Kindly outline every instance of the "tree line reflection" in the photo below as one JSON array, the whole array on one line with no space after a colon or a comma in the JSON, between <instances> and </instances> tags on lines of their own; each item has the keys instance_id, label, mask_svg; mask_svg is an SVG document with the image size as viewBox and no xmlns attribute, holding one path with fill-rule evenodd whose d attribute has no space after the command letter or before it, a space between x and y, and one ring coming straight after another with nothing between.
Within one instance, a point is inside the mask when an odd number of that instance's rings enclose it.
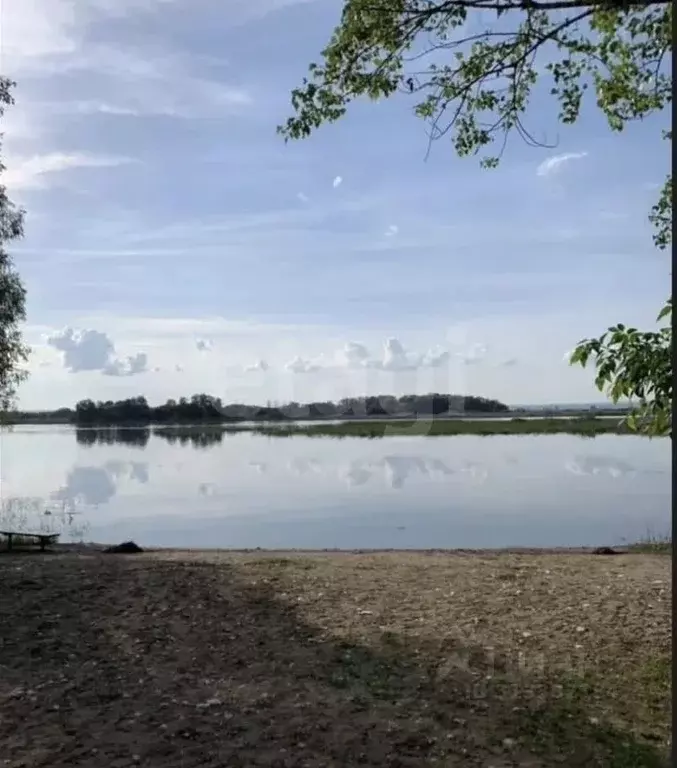
<instances>
[{"instance_id":1,"label":"tree line reflection","mask_svg":"<svg viewBox=\"0 0 677 768\"><path fill-rule=\"evenodd\" d=\"M77 443L82 446L109 445L120 444L130 447L145 448L153 435L170 443L198 448L207 448L222 443L227 432L221 428L207 429L203 428L193 429L182 427L167 427L155 428L133 427L114 427L88 428L76 428L75 433Z\"/></svg>"}]
</instances>

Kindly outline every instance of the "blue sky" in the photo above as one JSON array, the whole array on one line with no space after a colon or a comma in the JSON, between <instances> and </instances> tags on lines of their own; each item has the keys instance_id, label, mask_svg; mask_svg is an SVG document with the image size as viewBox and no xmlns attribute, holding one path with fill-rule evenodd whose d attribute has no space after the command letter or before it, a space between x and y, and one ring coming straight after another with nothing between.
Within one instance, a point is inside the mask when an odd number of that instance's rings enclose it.
<instances>
[{"instance_id":1,"label":"blue sky","mask_svg":"<svg viewBox=\"0 0 677 768\"><path fill-rule=\"evenodd\" d=\"M574 127L557 126L554 103L540 92L532 102L528 126L556 147L531 148L513 138L498 171L481 170L476 159L457 159L449 142L436 142L427 160L425 124L413 116L410 99L356 105L343 120L300 142L285 145L274 129L290 115L289 96L328 39L342 6L334 0L250 0L223 5L212 0L11 0L2 4L2 71L17 80L16 101L3 122L7 171L2 181L28 212L25 238L13 251L28 290L27 339L33 348L29 379L19 392L23 408L56 407L87 397L101 400L145 393L152 402L204 390L230 401L310 400L373 392L441 391L470 392L517 403L596 400L592 372L568 368L562 357L580 339L620 321L649 327L668 292L669 258L653 248L647 215L669 168L669 146L659 138L667 113L613 136L592 102Z\"/></svg>"}]
</instances>

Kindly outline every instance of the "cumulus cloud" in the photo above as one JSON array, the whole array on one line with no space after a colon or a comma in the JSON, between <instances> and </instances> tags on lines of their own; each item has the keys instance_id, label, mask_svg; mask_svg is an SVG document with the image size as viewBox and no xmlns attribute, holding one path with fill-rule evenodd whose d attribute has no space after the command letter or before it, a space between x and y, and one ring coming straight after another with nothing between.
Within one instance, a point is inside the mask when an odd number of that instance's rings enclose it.
<instances>
[{"instance_id":1,"label":"cumulus cloud","mask_svg":"<svg viewBox=\"0 0 677 768\"><path fill-rule=\"evenodd\" d=\"M67 328L48 337L47 343L54 348L63 353L63 359L64 367L72 372L103 370L109 363L115 351L113 343L105 333L94 330L75 331L71 328Z\"/></svg>"},{"instance_id":2,"label":"cumulus cloud","mask_svg":"<svg viewBox=\"0 0 677 768\"><path fill-rule=\"evenodd\" d=\"M120 377L131 376L146 372L148 370L147 366L148 358L146 353L140 352L133 356L128 356L123 359L115 359L108 363L102 370L103 375Z\"/></svg>"},{"instance_id":3,"label":"cumulus cloud","mask_svg":"<svg viewBox=\"0 0 677 768\"><path fill-rule=\"evenodd\" d=\"M438 368L448 363L451 358L449 351L439 347L433 348L422 354L407 351L399 339L392 337L384 341L383 354L381 358L374 358L366 346L358 342L349 342L336 354L335 359L340 367L355 368L370 368L380 370L394 371L413 370L419 368Z\"/></svg>"},{"instance_id":4,"label":"cumulus cloud","mask_svg":"<svg viewBox=\"0 0 677 768\"><path fill-rule=\"evenodd\" d=\"M370 357L369 350L362 344L358 342L347 342L343 348L337 355L337 359L340 365L347 367L365 367Z\"/></svg>"},{"instance_id":5,"label":"cumulus cloud","mask_svg":"<svg viewBox=\"0 0 677 768\"><path fill-rule=\"evenodd\" d=\"M207 339L196 339L196 347L199 351L203 352L207 352L213 350L213 345L211 341Z\"/></svg>"},{"instance_id":6,"label":"cumulus cloud","mask_svg":"<svg viewBox=\"0 0 677 768\"><path fill-rule=\"evenodd\" d=\"M336 188L340 186L343 180L341 176L339 175L334 178L334 179L332 183L333 188Z\"/></svg>"},{"instance_id":7,"label":"cumulus cloud","mask_svg":"<svg viewBox=\"0 0 677 768\"><path fill-rule=\"evenodd\" d=\"M318 371L322 366L317 362L297 356L285 365L285 369L290 372L298 374L309 373Z\"/></svg>"},{"instance_id":8,"label":"cumulus cloud","mask_svg":"<svg viewBox=\"0 0 677 768\"><path fill-rule=\"evenodd\" d=\"M269 370L269 364L264 360L260 360L250 365L245 367L245 372L265 372Z\"/></svg>"},{"instance_id":9,"label":"cumulus cloud","mask_svg":"<svg viewBox=\"0 0 677 768\"><path fill-rule=\"evenodd\" d=\"M298 355L284 365L285 371L297 374L305 374L325 370L334 370L345 369L362 370L367 369L394 372L441 368L451 363L454 357L449 350L438 346L422 352L408 350L397 337L389 337L384 341L381 355L373 354L365 344L357 341L348 341L339 349L328 355L322 354L316 357L309 357ZM479 362L484 359L486 348L480 344L475 344L462 353L456 353L455 357L468 364ZM240 369L247 373L265 372L271 369L266 360L259 360Z\"/></svg>"},{"instance_id":10,"label":"cumulus cloud","mask_svg":"<svg viewBox=\"0 0 677 768\"><path fill-rule=\"evenodd\" d=\"M379 367L385 370L412 370L420 366L421 358L414 354L408 353L398 339L391 337L386 340L384 344L384 355Z\"/></svg>"},{"instance_id":11,"label":"cumulus cloud","mask_svg":"<svg viewBox=\"0 0 677 768\"><path fill-rule=\"evenodd\" d=\"M86 329L77 331L71 328L64 329L47 337L47 344L63 354L63 363L65 368L72 373L92 371L100 371L103 375L116 376L131 376L146 372L148 359L146 353L141 352L125 358L116 358L115 353L115 345L106 333L91 329Z\"/></svg>"},{"instance_id":12,"label":"cumulus cloud","mask_svg":"<svg viewBox=\"0 0 677 768\"><path fill-rule=\"evenodd\" d=\"M451 356L447 349L437 348L427 351L421 361L423 367L439 368L450 361Z\"/></svg>"},{"instance_id":13,"label":"cumulus cloud","mask_svg":"<svg viewBox=\"0 0 677 768\"><path fill-rule=\"evenodd\" d=\"M132 162L129 158L119 157L111 157L81 153L68 153L55 152L22 159L16 159L9 163L3 175L3 182L9 189L26 189L43 188L49 185L56 175L73 169L112 167Z\"/></svg>"},{"instance_id":14,"label":"cumulus cloud","mask_svg":"<svg viewBox=\"0 0 677 768\"><path fill-rule=\"evenodd\" d=\"M566 153L549 157L539 165L536 172L540 176L548 176L558 173L564 165L573 160L581 159L587 156L588 152L579 152L577 153Z\"/></svg>"},{"instance_id":15,"label":"cumulus cloud","mask_svg":"<svg viewBox=\"0 0 677 768\"><path fill-rule=\"evenodd\" d=\"M469 347L466 351L457 353L458 358L467 365L471 365L481 363L485 358L487 350L485 345L479 343L475 343Z\"/></svg>"},{"instance_id":16,"label":"cumulus cloud","mask_svg":"<svg viewBox=\"0 0 677 768\"><path fill-rule=\"evenodd\" d=\"M391 337L385 341L383 359L370 364L370 366L389 371L400 371L413 370L421 368L439 368L450 362L451 356L449 351L440 347L430 349L424 353L420 353L407 351L402 343L396 338Z\"/></svg>"}]
</instances>

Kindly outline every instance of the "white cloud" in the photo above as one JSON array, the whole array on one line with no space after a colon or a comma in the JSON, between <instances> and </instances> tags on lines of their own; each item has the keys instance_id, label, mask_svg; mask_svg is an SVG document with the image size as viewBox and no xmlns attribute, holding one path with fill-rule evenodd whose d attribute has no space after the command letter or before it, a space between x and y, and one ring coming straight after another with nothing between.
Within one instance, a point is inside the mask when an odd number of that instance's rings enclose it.
<instances>
[{"instance_id":1,"label":"white cloud","mask_svg":"<svg viewBox=\"0 0 677 768\"><path fill-rule=\"evenodd\" d=\"M10 189L25 189L46 187L55 175L67 171L82 168L110 167L132 162L129 158L100 156L82 153L66 153L54 152L48 154L38 155L28 158L8 161L8 166L2 177L2 182Z\"/></svg>"},{"instance_id":2,"label":"white cloud","mask_svg":"<svg viewBox=\"0 0 677 768\"><path fill-rule=\"evenodd\" d=\"M63 359L64 367L72 372L103 370L109 363L111 356L115 353L114 344L105 333L94 330L75 331L71 328L66 328L62 331L47 337L47 344L63 353Z\"/></svg>"},{"instance_id":3,"label":"white cloud","mask_svg":"<svg viewBox=\"0 0 677 768\"><path fill-rule=\"evenodd\" d=\"M73 53L76 49L78 44L76 28L76 6L66 0L51 0L48 13L46 3L39 0L15 0L2 4L2 41L3 69L9 72L26 67L33 59Z\"/></svg>"},{"instance_id":4,"label":"white cloud","mask_svg":"<svg viewBox=\"0 0 677 768\"><path fill-rule=\"evenodd\" d=\"M133 356L129 356L124 359L115 359L110 362L103 368L102 373L109 376L131 376L147 372L149 367L147 367L148 357L146 353L140 352Z\"/></svg>"},{"instance_id":5,"label":"white cloud","mask_svg":"<svg viewBox=\"0 0 677 768\"><path fill-rule=\"evenodd\" d=\"M399 228L398 226L393 224L388 227L385 233L386 236L391 237L397 235L399 232Z\"/></svg>"},{"instance_id":6,"label":"white cloud","mask_svg":"<svg viewBox=\"0 0 677 768\"><path fill-rule=\"evenodd\" d=\"M537 169L537 175L542 176L552 175L559 172L564 165L570 161L583 158L587 156L588 152L579 152L577 153L566 153L553 156L547 159L540 164Z\"/></svg>"},{"instance_id":7,"label":"white cloud","mask_svg":"<svg viewBox=\"0 0 677 768\"><path fill-rule=\"evenodd\" d=\"M370 357L369 351L366 346L358 342L347 342L345 346L336 355L339 365L347 367L365 367Z\"/></svg>"},{"instance_id":8,"label":"white cloud","mask_svg":"<svg viewBox=\"0 0 677 768\"><path fill-rule=\"evenodd\" d=\"M409 353L405 350L402 344L397 338L391 337L386 340L384 346L384 356L378 367L387 370L395 371L402 370L412 370L418 368L421 362L420 356Z\"/></svg>"},{"instance_id":9,"label":"white cloud","mask_svg":"<svg viewBox=\"0 0 677 768\"><path fill-rule=\"evenodd\" d=\"M332 183L333 188L336 188L341 185L341 184L343 180L341 176L340 175L335 177Z\"/></svg>"},{"instance_id":10,"label":"white cloud","mask_svg":"<svg viewBox=\"0 0 677 768\"><path fill-rule=\"evenodd\" d=\"M451 358L450 353L446 350L439 348L433 350L429 350L423 357L422 362L422 367L438 368L449 362Z\"/></svg>"},{"instance_id":11,"label":"white cloud","mask_svg":"<svg viewBox=\"0 0 677 768\"><path fill-rule=\"evenodd\" d=\"M210 340L206 339L197 339L195 343L197 350L203 352L207 352L213 350L213 344Z\"/></svg>"},{"instance_id":12,"label":"white cloud","mask_svg":"<svg viewBox=\"0 0 677 768\"><path fill-rule=\"evenodd\" d=\"M245 372L265 372L269 370L269 364L264 360L260 360L250 365L245 367Z\"/></svg>"},{"instance_id":13,"label":"white cloud","mask_svg":"<svg viewBox=\"0 0 677 768\"><path fill-rule=\"evenodd\" d=\"M2 47L3 73L25 82L25 76L72 73L86 74L96 99L62 100L54 106L60 111L101 112L132 115L153 114L188 118L218 114L252 104L252 96L245 89L200 76L195 69L200 57L187 57L157 46L156 40L140 48L121 44L114 45L91 42L88 38L93 23L105 23L113 17L127 17L133 21L135 17L162 13L164 6L176 0L40 0L10 0L2 3ZM53 86L45 94L55 92Z\"/></svg>"},{"instance_id":14,"label":"white cloud","mask_svg":"<svg viewBox=\"0 0 677 768\"><path fill-rule=\"evenodd\" d=\"M297 356L285 365L285 369L290 372L298 374L309 373L319 371L323 366L318 362L302 358Z\"/></svg>"},{"instance_id":15,"label":"white cloud","mask_svg":"<svg viewBox=\"0 0 677 768\"><path fill-rule=\"evenodd\" d=\"M340 350L336 353L335 358L339 367L354 368L368 368L389 371L413 370L419 368L439 368L446 364L452 359L448 350L438 347L429 350L422 354L407 351L398 339L391 337L385 341L382 358L373 358L365 345L357 342L349 342Z\"/></svg>"},{"instance_id":16,"label":"white cloud","mask_svg":"<svg viewBox=\"0 0 677 768\"><path fill-rule=\"evenodd\" d=\"M305 203L309 202L309 198L306 194L302 192L297 192L297 197L301 202Z\"/></svg>"},{"instance_id":17,"label":"white cloud","mask_svg":"<svg viewBox=\"0 0 677 768\"><path fill-rule=\"evenodd\" d=\"M113 342L106 333L91 329L77 331L69 327L50 335L46 338L47 344L63 354L63 366L72 373L98 371L109 376L131 376L146 372L148 359L146 353L141 352L123 359L115 358L115 347Z\"/></svg>"},{"instance_id":18,"label":"white cloud","mask_svg":"<svg viewBox=\"0 0 677 768\"><path fill-rule=\"evenodd\" d=\"M467 365L477 364L483 361L487 353L487 349L485 345L479 343L475 343L469 347L466 351L457 353L457 357L463 361Z\"/></svg>"}]
</instances>

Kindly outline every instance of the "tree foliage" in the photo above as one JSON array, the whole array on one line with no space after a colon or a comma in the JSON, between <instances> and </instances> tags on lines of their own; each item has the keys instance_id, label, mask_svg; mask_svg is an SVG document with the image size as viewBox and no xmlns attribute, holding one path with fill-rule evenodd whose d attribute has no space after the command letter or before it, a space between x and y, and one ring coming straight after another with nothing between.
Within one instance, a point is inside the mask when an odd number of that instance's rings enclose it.
<instances>
[{"instance_id":1,"label":"tree foliage","mask_svg":"<svg viewBox=\"0 0 677 768\"><path fill-rule=\"evenodd\" d=\"M415 113L428 123L430 142L448 136L458 156L479 156L483 167L497 167L511 134L516 134L529 144L544 146L526 122L531 97L547 88L562 124L576 123L585 98L593 98L613 132L621 132L627 124L663 110L672 102L672 2L664 0L630 3L613 0L346 0L340 21L318 63L310 64L309 75L292 94L293 115L277 130L288 140L306 137L323 124L341 119L354 99L364 96L376 101L403 92L415 99ZM631 396L636 399L638 410L630 424L656 434L669 431L671 327L646 333L614 325L600 338L581 341L571 362L583 365L595 360L598 386L614 400ZM672 180L670 174L649 217L655 227L654 243L664 249L671 243L672 211ZM660 318L670 317L670 301Z\"/></svg>"},{"instance_id":2,"label":"tree foliage","mask_svg":"<svg viewBox=\"0 0 677 768\"><path fill-rule=\"evenodd\" d=\"M590 358L594 357L596 372L596 385L601 390L606 390L613 403L625 398L638 403L628 419L628 423L633 429L653 435L671 434L672 374L672 334L670 325L663 326L658 331L642 332L619 323L597 338L581 342L572 355L571 362L585 366ZM659 321L671 315L671 300L657 317Z\"/></svg>"},{"instance_id":3,"label":"tree foliage","mask_svg":"<svg viewBox=\"0 0 677 768\"><path fill-rule=\"evenodd\" d=\"M28 350L22 341L20 325L25 319L25 290L11 258L6 249L7 244L23 236L24 212L13 205L8 196L5 186L0 184L0 411L7 410L13 402L18 384L26 377L26 372L20 367L28 358ZM14 84L6 78L0 76L0 119L4 114L5 108L13 103L11 91ZM0 158L0 174L5 170Z\"/></svg>"}]
</instances>

